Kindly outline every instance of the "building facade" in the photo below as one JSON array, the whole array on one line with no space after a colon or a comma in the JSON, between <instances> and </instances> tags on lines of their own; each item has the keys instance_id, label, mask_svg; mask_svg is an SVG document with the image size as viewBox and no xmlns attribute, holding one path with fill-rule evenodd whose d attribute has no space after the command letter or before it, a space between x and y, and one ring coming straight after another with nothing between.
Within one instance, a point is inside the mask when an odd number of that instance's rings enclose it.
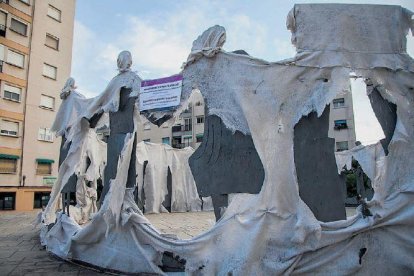
<instances>
[{"instance_id":1,"label":"building facade","mask_svg":"<svg viewBox=\"0 0 414 276\"><path fill-rule=\"evenodd\" d=\"M204 100L201 93L197 92L192 96L192 100L189 104L188 108L181 113L172 126L171 126L166 123L159 127L156 126L145 120L138 128L137 137L138 142L143 141L155 143L161 143L168 144L175 148L193 147L195 150L201 144L204 132L205 110Z\"/></svg>"},{"instance_id":2,"label":"building facade","mask_svg":"<svg viewBox=\"0 0 414 276\"><path fill-rule=\"evenodd\" d=\"M348 92L342 92L334 99L330 105L330 118L329 137L335 138L335 151L341 151L350 149L355 146L356 139L355 126L354 114L352 97L352 93Z\"/></svg>"},{"instance_id":3,"label":"building facade","mask_svg":"<svg viewBox=\"0 0 414 276\"><path fill-rule=\"evenodd\" d=\"M75 4L75 0L2 0L0 4L0 134L0 210L31 210L46 205L53 184L57 177L59 154L60 140L49 131L61 102L59 93L70 73L71 68Z\"/></svg>"}]
</instances>

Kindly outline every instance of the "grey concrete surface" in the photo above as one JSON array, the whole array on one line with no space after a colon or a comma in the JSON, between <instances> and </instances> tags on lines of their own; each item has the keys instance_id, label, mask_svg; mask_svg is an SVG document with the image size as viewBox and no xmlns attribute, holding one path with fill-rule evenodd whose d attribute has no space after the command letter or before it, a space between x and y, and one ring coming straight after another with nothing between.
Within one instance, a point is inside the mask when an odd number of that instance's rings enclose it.
<instances>
[{"instance_id":1,"label":"grey concrete surface","mask_svg":"<svg viewBox=\"0 0 414 276\"><path fill-rule=\"evenodd\" d=\"M199 195L205 197L211 196L224 197L232 193L248 193L255 194L259 193L262 187L264 179L264 169L255 147L251 135L245 135L238 131L234 133L226 127L221 119L215 115L210 115L206 117L203 142L189 159L189 164L196 183ZM220 217L220 208L228 206L226 202L213 200L213 204L217 217L217 221ZM215 204L219 201L219 205Z\"/></svg>"},{"instance_id":2,"label":"grey concrete surface","mask_svg":"<svg viewBox=\"0 0 414 276\"><path fill-rule=\"evenodd\" d=\"M338 175L335 157L335 139L328 137L330 109L328 105L322 115L318 118L316 112L312 112L307 116L302 117L294 129L294 159L299 187L299 193L301 198L309 207L315 215L318 220L325 222L346 219L345 206L345 180L342 175Z\"/></svg>"}]
</instances>

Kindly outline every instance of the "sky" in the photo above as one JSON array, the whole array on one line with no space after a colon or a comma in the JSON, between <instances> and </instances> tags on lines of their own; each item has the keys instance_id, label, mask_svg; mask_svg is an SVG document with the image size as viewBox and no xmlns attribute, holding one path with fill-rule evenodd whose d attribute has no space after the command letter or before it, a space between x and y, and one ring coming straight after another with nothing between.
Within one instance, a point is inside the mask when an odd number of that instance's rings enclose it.
<instances>
[{"instance_id":1,"label":"sky","mask_svg":"<svg viewBox=\"0 0 414 276\"><path fill-rule=\"evenodd\" d=\"M332 0L326 1L317 1L263 0L259 1L235 0L207 1L185 0L172 1L166 0L77 0L74 35L72 66L72 75L76 80L79 91L88 97L96 96L104 89L112 77L116 75L116 59L119 52L123 50L131 51L133 58L133 69L144 79L151 79L163 77L178 73L182 64L186 59L190 51L193 41L206 29L217 24L225 27L227 39L223 49L229 51L244 49L252 56L270 61L276 61L295 56L295 50L290 41L291 34L286 28L286 16L295 3L363 3L357 0L339 1ZM368 4L391 4L400 5L414 11L414 0L402 0L374 1L364 0ZM408 53L414 56L414 40L411 36L408 40Z\"/></svg>"}]
</instances>

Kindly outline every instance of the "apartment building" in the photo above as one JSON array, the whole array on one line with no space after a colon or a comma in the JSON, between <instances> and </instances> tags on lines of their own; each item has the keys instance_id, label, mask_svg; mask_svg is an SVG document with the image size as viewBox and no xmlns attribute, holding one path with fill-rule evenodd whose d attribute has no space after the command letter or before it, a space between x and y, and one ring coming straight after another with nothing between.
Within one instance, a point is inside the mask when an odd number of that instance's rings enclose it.
<instances>
[{"instance_id":1,"label":"apartment building","mask_svg":"<svg viewBox=\"0 0 414 276\"><path fill-rule=\"evenodd\" d=\"M355 126L354 114L352 96L351 92L342 92L334 99L330 105L330 121L329 136L335 138L335 151L341 151L350 149L355 146L356 139Z\"/></svg>"},{"instance_id":2,"label":"apartment building","mask_svg":"<svg viewBox=\"0 0 414 276\"><path fill-rule=\"evenodd\" d=\"M75 5L75 0L2 0L0 4L0 210L31 210L46 205L51 189L57 177L59 154L60 140L49 131L61 102L59 94L66 80L70 76L72 52Z\"/></svg>"},{"instance_id":3,"label":"apartment building","mask_svg":"<svg viewBox=\"0 0 414 276\"><path fill-rule=\"evenodd\" d=\"M198 92L193 95L192 100L189 104L188 108L182 112L175 122L173 126L170 126L166 123L159 127L156 126L147 121L146 121L138 128L137 135L138 142L143 141L155 143L161 143L168 144L175 148L193 147L195 150L200 145L203 139L204 130L205 110L204 101L201 93Z\"/></svg>"}]
</instances>

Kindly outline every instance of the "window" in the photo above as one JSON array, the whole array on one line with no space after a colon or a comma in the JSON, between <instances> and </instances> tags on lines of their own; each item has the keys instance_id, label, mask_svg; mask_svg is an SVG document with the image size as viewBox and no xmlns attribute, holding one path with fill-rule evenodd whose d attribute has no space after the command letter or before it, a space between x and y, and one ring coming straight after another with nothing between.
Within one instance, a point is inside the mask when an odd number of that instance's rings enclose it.
<instances>
[{"instance_id":1,"label":"window","mask_svg":"<svg viewBox=\"0 0 414 276\"><path fill-rule=\"evenodd\" d=\"M56 50L58 50L59 46L59 39L56 37L52 35L48 34L46 34L46 36L45 45Z\"/></svg>"},{"instance_id":2,"label":"window","mask_svg":"<svg viewBox=\"0 0 414 276\"><path fill-rule=\"evenodd\" d=\"M43 75L49 78L56 80L57 76L57 68L51 65L44 63L43 70Z\"/></svg>"},{"instance_id":3,"label":"window","mask_svg":"<svg viewBox=\"0 0 414 276\"><path fill-rule=\"evenodd\" d=\"M49 96L43 95L41 95L40 102L40 107L41 107L54 110L55 101L55 98Z\"/></svg>"},{"instance_id":4,"label":"window","mask_svg":"<svg viewBox=\"0 0 414 276\"><path fill-rule=\"evenodd\" d=\"M37 164L36 173L38 175L50 175L52 172L52 163L40 162L38 160Z\"/></svg>"},{"instance_id":5,"label":"window","mask_svg":"<svg viewBox=\"0 0 414 276\"><path fill-rule=\"evenodd\" d=\"M182 128L182 126L180 125L175 125L173 126L172 127L172 132L180 132Z\"/></svg>"},{"instance_id":6,"label":"window","mask_svg":"<svg viewBox=\"0 0 414 276\"><path fill-rule=\"evenodd\" d=\"M187 137L183 137L183 147L187 147L191 146L192 141L192 137L190 136L185 136Z\"/></svg>"},{"instance_id":7,"label":"window","mask_svg":"<svg viewBox=\"0 0 414 276\"><path fill-rule=\"evenodd\" d=\"M24 23L13 18L12 17L11 22L10 29L17 33L18 33L25 36L27 35L27 24Z\"/></svg>"},{"instance_id":8,"label":"window","mask_svg":"<svg viewBox=\"0 0 414 276\"><path fill-rule=\"evenodd\" d=\"M49 128L39 128L38 136L38 140L50 142L53 142L53 135Z\"/></svg>"},{"instance_id":9,"label":"window","mask_svg":"<svg viewBox=\"0 0 414 276\"><path fill-rule=\"evenodd\" d=\"M143 142L150 142L150 139L144 139Z\"/></svg>"},{"instance_id":10,"label":"window","mask_svg":"<svg viewBox=\"0 0 414 276\"><path fill-rule=\"evenodd\" d=\"M30 0L19 0L22 2L26 4L30 5Z\"/></svg>"},{"instance_id":11,"label":"window","mask_svg":"<svg viewBox=\"0 0 414 276\"><path fill-rule=\"evenodd\" d=\"M17 52L13 51L9 49L7 55L7 62L12 65L14 65L18 67L22 68L24 67L25 57L24 55Z\"/></svg>"},{"instance_id":12,"label":"window","mask_svg":"<svg viewBox=\"0 0 414 276\"><path fill-rule=\"evenodd\" d=\"M6 30L7 15L8 14L2 11L0 11L0 36L1 36L5 37L6 31Z\"/></svg>"},{"instance_id":13,"label":"window","mask_svg":"<svg viewBox=\"0 0 414 276\"><path fill-rule=\"evenodd\" d=\"M4 135L17 137L19 128L19 123L10 121L2 120L1 123L0 130L0 134Z\"/></svg>"},{"instance_id":14,"label":"window","mask_svg":"<svg viewBox=\"0 0 414 276\"><path fill-rule=\"evenodd\" d=\"M341 142L336 142L336 145L337 151L341 151L348 150L348 141L343 141Z\"/></svg>"},{"instance_id":15,"label":"window","mask_svg":"<svg viewBox=\"0 0 414 276\"><path fill-rule=\"evenodd\" d=\"M345 120L335 120L334 123L334 129L337 130L344 129L348 128L347 123L347 121Z\"/></svg>"},{"instance_id":16,"label":"window","mask_svg":"<svg viewBox=\"0 0 414 276\"><path fill-rule=\"evenodd\" d=\"M145 122L144 125L144 130L150 130L151 128L151 124L149 122Z\"/></svg>"},{"instance_id":17,"label":"window","mask_svg":"<svg viewBox=\"0 0 414 276\"><path fill-rule=\"evenodd\" d=\"M14 210L15 208L15 203L16 193L14 192L10 193L10 192L6 193L0 193L0 210Z\"/></svg>"},{"instance_id":18,"label":"window","mask_svg":"<svg viewBox=\"0 0 414 276\"><path fill-rule=\"evenodd\" d=\"M171 145L170 144L170 138L168 137L163 137L162 139L162 143L165 144Z\"/></svg>"},{"instance_id":19,"label":"window","mask_svg":"<svg viewBox=\"0 0 414 276\"><path fill-rule=\"evenodd\" d=\"M0 174L13 174L17 172L17 158L1 157L0 158Z\"/></svg>"},{"instance_id":20,"label":"window","mask_svg":"<svg viewBox=\"0 0 414 276\"><path fill-rule=\"evenodd\" d=\"M204 122L204 116L199 116L195 119L197 119L197 124L203 124Z\"/></svg>"},{"instance_id":21,"label":"window","mask_svg":"<svg viewBox=\"0 0 414 276\"><path fill-rule=\"evenodd\" d=\"M38 208L42 208L46 206L47 205L50 198L50 192L35 192L34 195L34 205L33 207L34 209Z\"/></svg>"},{"instance_id":22,"label":"window","mask_svg":"<svg viewBox=\"0 0 414 276\"><path fill-rule=\"evenodd\" d=\"M50 5L48 7L47 15L52 18L60 22L61 22L61 11L58 9Z\"/></svg>"},{"instance_id":23,"label":"window","mask_svg":"<svg viewBox=\"0 0 414 276\"><path fill-rule=\"evenodd\" d=\"M196 137L196 141L197 143L201 143L203 140L203 134L197 134Z\"/></svg>"},{"instance_id":24,"label":"window","mask_svg":"<svg viewBox=\"0 0 414 276\"><path fill-rule=\"evenodd\" d=\"M190 118L185 118L184 121L184 131L191 131L192 129L192 119Z\"/></svg>"},{"instance_id":25,"label":"window","mask_svg":"<svg viewBox=\"0 0 414 276\"><path fill-rule=\"evenodd\" d=\"M11 86L7 84L5 84L4 87L4 98L9 100L14 101L20 102L20 98L22 89L17 87Z\"/></svg>"},{"instance_id":26,"label":"window","mask_svg":"<svg viewBox=\"0 0 414 276\"><path fill-rule=\"evenodd\" d=\"M202 102L199 101L195 103L195 106L202 106L203 105Z\"/></svg>"},{"instance_id":27,"label":"window","mask_svg":"<svg viewBox=\"0 0 414 276\"><path fill-rule=\"evenodd\" d=\"M337 98L339 99L335 99L334 98L333 103L334 108L340 108L345 106L345 99L343 98Z\"/></svg>"}]
</instances>

